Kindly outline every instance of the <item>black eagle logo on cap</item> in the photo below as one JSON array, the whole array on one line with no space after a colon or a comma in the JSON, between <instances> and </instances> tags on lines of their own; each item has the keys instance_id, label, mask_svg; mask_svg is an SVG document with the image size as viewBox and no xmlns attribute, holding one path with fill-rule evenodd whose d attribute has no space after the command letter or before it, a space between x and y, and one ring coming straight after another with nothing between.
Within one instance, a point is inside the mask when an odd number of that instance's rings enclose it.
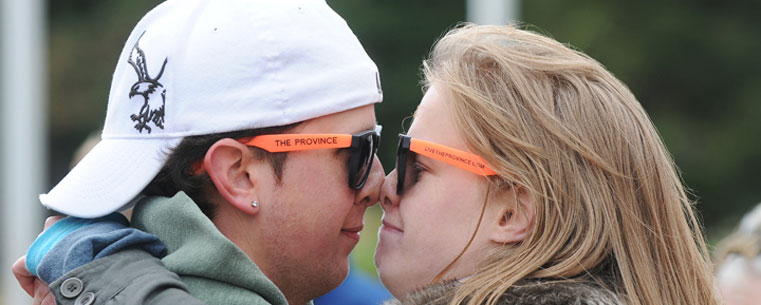
<instances>
[{"instance_id":1,"label":"black eagle logo on cap","mask_svg":"<svg viewBox=\"0 0 761 305\"><path fill-rule=\"evenodd\" d=\"M138 113L130 116L131 120L138 123L133 127L141 133L145 129L149 134L152 128L147 124L151 123L160 129L164 129L164 110L166 91L163 85L159 81L163 74L167 63L168 58L165 58L161 69L156 77L150 77L147 68L145 53L139 46L140 40L145 33L144 31L134 45L129 57L128 62L134 69L137 74L138 78L137 82L132 85L129 95L130 99L136 98L142 105Z\"/></svg>"}]
</instances>

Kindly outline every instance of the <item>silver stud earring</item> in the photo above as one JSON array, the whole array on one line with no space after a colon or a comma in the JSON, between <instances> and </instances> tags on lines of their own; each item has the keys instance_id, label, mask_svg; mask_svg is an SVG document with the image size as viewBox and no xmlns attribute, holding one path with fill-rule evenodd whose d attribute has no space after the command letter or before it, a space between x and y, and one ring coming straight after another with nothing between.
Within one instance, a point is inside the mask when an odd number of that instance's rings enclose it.
<instances>
[{"instance_id":1,"label":"silver stud earring","mask_svg":"<svg viewBox=\"0 0 761 305\"><path fill-rule=\"evenodd\" d=\"M256 201L253 201L251 205L255 208L259 206L259 202L255 200Z\"/></svg>"}]
</instances>

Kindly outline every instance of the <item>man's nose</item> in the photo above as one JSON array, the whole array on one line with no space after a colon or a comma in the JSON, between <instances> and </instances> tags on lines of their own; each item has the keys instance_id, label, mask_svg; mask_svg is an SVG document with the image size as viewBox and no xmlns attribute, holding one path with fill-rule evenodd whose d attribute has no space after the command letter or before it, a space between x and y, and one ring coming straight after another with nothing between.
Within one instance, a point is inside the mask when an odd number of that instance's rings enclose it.
<instances>
[{"instance_id":1,"label":"man's nose","mask_svg":"<svg viewBox=\"0 0 761 305\"><path fill-rule=\"evenodd\" d=\"M396 168L386 176L383 184L381 189L380 196L381 207L385 210L387 210L392 207L398 206L400 200L400 196L396 193L397 185L397 175Z\"/></svg>"},{"instance_id":2,"label":"man's nose","mask_svg":"<svg viewBox=\"0 0 761 305\"><path fill-rule=\"evenodd\" d=\"M357 191L355 199L355 204L361 204L370 207L378 202L381 187L384 181L384 169L379 159L376 154L373 161L372 167L365 184L361 189Z\"/></svg>"}]
</instances>

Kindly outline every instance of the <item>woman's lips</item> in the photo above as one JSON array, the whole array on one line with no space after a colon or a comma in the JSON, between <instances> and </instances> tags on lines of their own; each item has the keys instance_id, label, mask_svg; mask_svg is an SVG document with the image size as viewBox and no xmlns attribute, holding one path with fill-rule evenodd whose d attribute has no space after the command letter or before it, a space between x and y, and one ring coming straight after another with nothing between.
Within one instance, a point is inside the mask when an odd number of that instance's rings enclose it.
<instances>
[{"instance_id":1,"label":"woman's lips","mask_svg":"<svg viewBox=\"0 0 761 305\"><path fill-rule=\"evenodd\" d=\"M381 230L390 232L391 233L401 233L404 231L399 228L400 227L395 226L384 220L382 223L382 225Z\"/></svg>"}]
</instances>

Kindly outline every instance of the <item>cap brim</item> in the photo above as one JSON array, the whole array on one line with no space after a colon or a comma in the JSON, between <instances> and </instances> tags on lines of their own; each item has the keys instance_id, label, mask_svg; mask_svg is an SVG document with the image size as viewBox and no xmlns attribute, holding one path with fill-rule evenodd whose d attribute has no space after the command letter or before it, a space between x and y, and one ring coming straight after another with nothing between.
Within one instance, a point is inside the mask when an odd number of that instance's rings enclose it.
<instances>
[{"instance_id":1,"label":"cap brim","mask_svg":"<svg viewBox=\"0 0 761 305\"><path fill-rule=\"evenodd\" d=\"M47 194L41 194L39 198L43 205L50 209L72 216L84 218L95 218L114 212L132 201L152 180L162 167L170 150L178 144L181 138L165 139L146 139L105 139L100 142Z\"/></svg>"}]
</instances>

